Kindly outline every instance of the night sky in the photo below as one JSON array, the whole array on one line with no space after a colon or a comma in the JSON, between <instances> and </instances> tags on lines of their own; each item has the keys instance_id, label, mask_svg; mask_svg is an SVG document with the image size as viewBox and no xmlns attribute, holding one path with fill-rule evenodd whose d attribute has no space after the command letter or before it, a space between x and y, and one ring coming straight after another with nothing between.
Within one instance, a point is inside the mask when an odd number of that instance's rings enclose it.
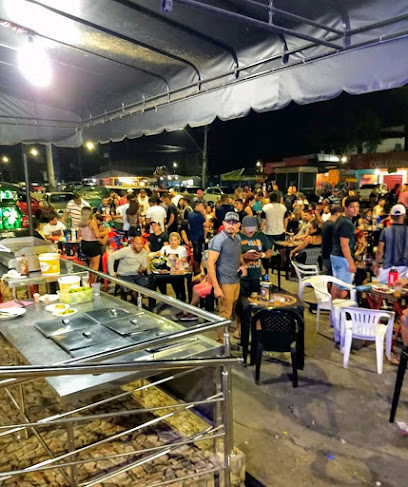
<instances>
[{"instance_id":1,"label":"night sky","mask_svg":"<svg viewBox=\"0 0 408 487\"><path fill-rule=\"evenodd\" d=\"M358 134L378 134L381 127L402 124L408 120L408 88L403 88L364 95L354 96L344 94L333 100L302 106L293 103L282 110L259 114L252 111L247 117L225 122L217 120L209 127L208 142L209 174L218 174L242 167L253 169L258 159L264 162L278 161L285 157L324 151L343 151L342 146ZM113 167L136 174L151 175L157 165L166 164L170 169L173 161L178 161L181 174L199 174L201 157L192 141L181 131L99 146L97 153L91 154L82 148L81 155L84 178ZM55 154L56 176L62 179L79 180L78 150L73 149L56 149ZM21 153L20 148L0 147L0 155L9 155L14 162L11 169L2 163L2 168L5 179L22 180ZM30 160L31 180L41 180L45 168L45 154L41 150L39 158ZM198 145L202 146L203 128L189 129L187 129Z\"/></svg>"}]
</instances>

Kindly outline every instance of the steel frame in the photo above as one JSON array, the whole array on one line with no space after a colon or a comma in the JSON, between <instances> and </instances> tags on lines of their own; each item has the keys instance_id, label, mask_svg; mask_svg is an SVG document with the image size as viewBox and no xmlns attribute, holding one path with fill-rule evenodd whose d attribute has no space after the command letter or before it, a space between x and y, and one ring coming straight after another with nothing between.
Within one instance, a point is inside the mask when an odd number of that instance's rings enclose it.
<instances>
[{"instance_id":1,"label":"steel frame","mask_svg":"<svg viewBox=\"0 0 408 487\"><path fill-rule=\"evenodd\" d=\"M8 471L0 473L0 481L19 475L58 468L72 487L89 487L97 483L102 482L173 451L184 445L204 441L213 440L216 453L219 438L223 438L224 450L224 461L222 467L186 476L185 478L194 478L211 473L225 472L225 485L230 486L230 465L233 446L232 430L231 364L240 360L228 358L205 360L205 366L191 367L186 371L166 377L108 398L65 413L56 415L34 422L30 422L25 411L6 387L6 391L14 407L19 411L26 422L15 425L1 426L3 436L21 431L32 430L50 458L22 469ZM222 408L222 421L219 425L219 418L215 416L211 426L183 440L154 447L128 452L106 455L79 460L75 460L75 455L169 419L181 411L185 411L201 404L216 404ZM112 402L141 390L145 390L202 369L206 366L214 368L216 374L222 372L221 388L220 392L216 381L216 393L199 401L166 405L152 408L143 408L83 416L75 416L79 412ZM74 426L78 423L83 423L101 418L126 416L169 409L171 411L147 421L135 427L124 430L90 444L77 448L75 446ZM146 454L151 454L144 456L128 465L118 468L113 471L85 482L78 483L77 466L85 463ZM50 426L63 427L67 430L67 452L56 456L36 429ZM40 367L28 373L30 379L46 378L52 369L48 367ZM11 372L9 367L0 367L0 376L9 375ZM71 365L76 374L93 373ZM179 361L175 360L172 364L166 365L169 370L177 367ZM226 349L229 348L228 338L224 335ZM98 373L97 365L92 365L94 373ZM21 373L21 368L15 370L17 378ZM156 369L153 361L150 365L151 370ZM132 363L133 368L137 368L140 363ZM123 370L127 370L127 364L121 364ZM69 474L64 470L69 468ZM73 457L71 461L65 460Z\"/></svg>"},{"instance_id":2,"label":"steel frame","mask_svg":"<svg viewBox=\"0 0 408 487\"><path fill-rule=\"evenodd\" d=\"M223 462L220 467L210 469L173 480L154 483L149 487L171 484L176 481L191 479L210 474L218 476L223 472L225 486L230 487L230 469L233 446L232 427L231 365L243 362L237 358L230 358L230 346L228 328L230 322L212 314L150 290L91 269L74 264L78 268L92 272L103 279L107 278L116 283L185 310L192 311L210 322L169 336L140 344L135 349L140 349L204 332L209 329L224 327L224 343L222 356L218 358L126 362L118 363L86 363L109 358L113 355L109 352L83 358L70 360L50 366L39 366L21 365L21 358L16 355L14 366L0 366L0 388L4 389L13 406L20 414L22 419L20 423L0 426L0 437L11 435L26 435L28 431L32 431L50 458L44 461L36 463L26 468L0 473L0 481L19 475L53 469L58 469L72 487L90 487L178 449L182 446L203 441L213 441L213 453L219 453L221 439ZM131 389L69 411L32 421L28 417L24 389L27 384L36 379L59 375L80 375L143 370L159 376L152 381ZM183 440L154 447L80 460L75 458L78 454L171 418L181 411L190 410L200 405L210 405L213 409L213 421L209 427ZM214 394L200 400L160 406L91 414L89 410L103 405L107 405L138 392L163 385L171 381L205 369L214 369ZM74 428L93 420L111 418L135 416L144 413L154 413L166 410L166 414L84 446L76 448ZM78 479L77 466L89 462L127 458L133 455L142 456L126 466L119 467L110 472L81 483ZM45 427L65 428L67 435L67 451L63 454L54 454L40 432ZM114 356L134 351L134 347L112 351ZM11 393L11 387L17 390L17 398Z\"/></svg>"}]
</instances>

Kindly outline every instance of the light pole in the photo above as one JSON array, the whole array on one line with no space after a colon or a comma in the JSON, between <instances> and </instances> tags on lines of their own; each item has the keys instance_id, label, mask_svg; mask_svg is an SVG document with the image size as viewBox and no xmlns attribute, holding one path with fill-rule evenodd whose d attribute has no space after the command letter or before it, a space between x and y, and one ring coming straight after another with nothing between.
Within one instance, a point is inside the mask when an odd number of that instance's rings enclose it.
<instances>
[{"instance_id":1,"label":"light pole","mask_svg":"<svg viewBox=\"0 0 408 487\"><path fill-rule=\"evenodd\" d=\"M207 174L208 156L208 125L204 125L204 131L203 148L200 147L194 139L188 132L187 127L182 129L190 139L201 154L202 156L202 179L201 183L203 188L205 189L206 185Z\"/></svg>"},{"instance_id":2,"label":"light pole","mask_svg":"<svg viewBox=\"0 0 408 487\"><path fill-rule=\"evenodd\" d=\"M262 161L259 161L259 159L256 163L256 172L258 173L262 173L262 170L263 166Z\"/></svg>"}]
</instances>

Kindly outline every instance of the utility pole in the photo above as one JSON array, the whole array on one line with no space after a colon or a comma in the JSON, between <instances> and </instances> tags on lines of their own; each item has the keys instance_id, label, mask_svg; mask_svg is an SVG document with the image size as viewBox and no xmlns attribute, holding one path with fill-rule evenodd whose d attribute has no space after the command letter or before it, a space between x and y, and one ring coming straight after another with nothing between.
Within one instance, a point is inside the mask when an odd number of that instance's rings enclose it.
<instances>
[{"instance_id":1,"label":"utility pole","mask_svg":"<svg viewBox=\"0 0 408 487\"><path fill-rule=\"evenodd\" d=\"M55 181L54 168L53 155L53 151L52 144L50 144L52 143L46 144L46 153L47 169L48 175L49 191L55 191L56 184Z\"/></svg>"},{"instance_id":2,"label":"utility pole","mask_svg":"<svg viewBox=\"0 0 408 487\"><path fill-rule=\"evenodd\" d=\"M208 157L208 125L204 125L204 139L203 143L202 160L202 186L204 190L206 188Z\"/></svg>"}]
</instances>

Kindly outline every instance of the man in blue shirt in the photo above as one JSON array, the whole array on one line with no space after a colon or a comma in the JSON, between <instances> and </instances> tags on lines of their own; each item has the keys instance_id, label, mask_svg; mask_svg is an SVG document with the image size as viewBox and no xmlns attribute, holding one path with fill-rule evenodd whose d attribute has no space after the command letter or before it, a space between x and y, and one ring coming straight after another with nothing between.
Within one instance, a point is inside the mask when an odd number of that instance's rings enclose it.
<instances>
[{"instance_id":1,"label":"man in blue shirt","mask_svg":"<svg viewBox=\"0 0 408 487\"><path fill-rule=\"evenodd\" d=\"M228 212L232 212L234 211L234 207L229 203L229 197L227 194L223 194L221 197L220 205L216 207L215 211L215 215L216 219L214 223L214 227L218 232L218 228L221 226L225 216Z\"/></svg>"},{"instance_id":2,"label":"man in blue shirt","mask_svg":"<svg viewBox=\"0 0 408 487\"><path fill-rule=\"evenodd\" d=\"M192 243L193 247L193 253L194 273L198 273L200 268L204 239L204 229L208 224L205 217L205 211L204 207L203 202L198 200L194 203L194 207L193 211L189 213L188 220L190 232L190 239Z\"/></svg>"}]
</instances>

